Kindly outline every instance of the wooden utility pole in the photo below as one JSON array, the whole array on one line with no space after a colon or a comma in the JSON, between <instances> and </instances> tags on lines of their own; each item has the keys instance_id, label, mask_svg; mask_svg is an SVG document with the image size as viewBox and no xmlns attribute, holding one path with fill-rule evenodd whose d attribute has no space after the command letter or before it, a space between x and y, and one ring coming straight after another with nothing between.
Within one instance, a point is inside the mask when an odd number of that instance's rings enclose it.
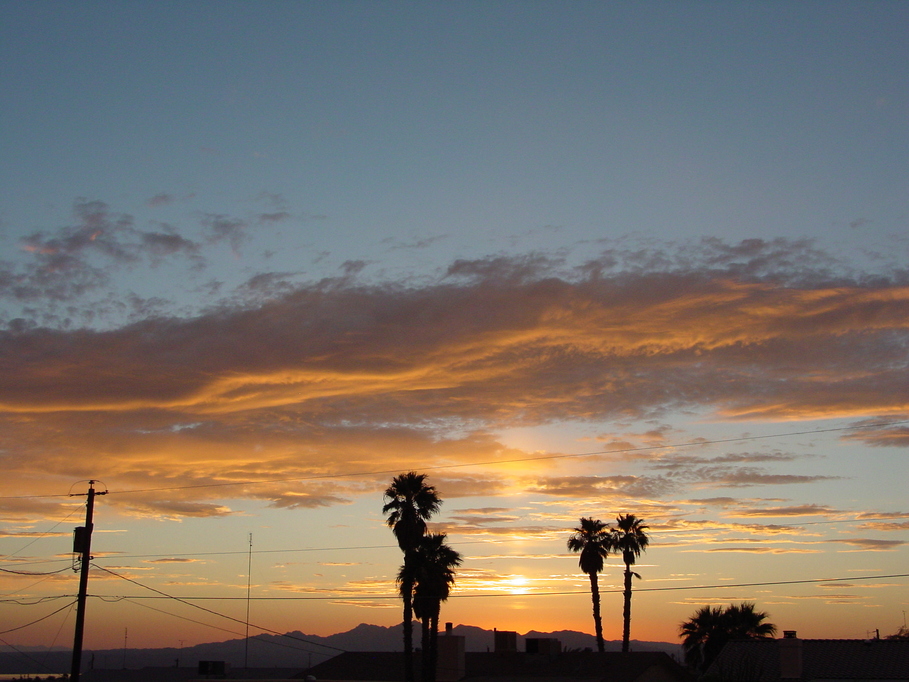
<instances>
[{"instance_id":1,"label":"wooden utility pole","mask_svg":"<svg viewBox=\"0 0 909 682\"><path fill-rule=\"evenodd\" d=\"M93 486L96 481L90 480L87 495L86 517L85 526L76 528L74 538L74 552L81 553L81 568L79 590L77 601L77 610L70 678L71 682L78 682L80 674L88 580L91 557L91 538L93 526L93 509L95 496L107 494L106 490L102 492L96 492Z\"/></svg>"}]
</instances>

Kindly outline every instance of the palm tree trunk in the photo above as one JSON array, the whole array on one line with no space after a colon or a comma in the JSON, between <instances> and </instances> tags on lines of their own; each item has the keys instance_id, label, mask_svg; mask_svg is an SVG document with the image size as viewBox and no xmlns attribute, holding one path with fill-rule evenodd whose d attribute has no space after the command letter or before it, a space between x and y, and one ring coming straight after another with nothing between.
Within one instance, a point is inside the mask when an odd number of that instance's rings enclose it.
<instances>
[{"instance_id":1,"label":"palm tree trunk","mask_svg":"<svg viewBox=\"0 0 909 682\"><path fill-rule=\"evenodd\" d=\"M413 617L412 594L412 583L408 581L402 585L403 603L403 629L404 651L404 664L405 668L404 675L405 682L414 682L413 669L413 638L412 623Z\"/></svg>"},{"instance_id":2,"label":"palm tree trunk","mask_svg":"<svg viewBox=\"0 0 909 682\"><path fill-rule=\"evenodd\" d=\"M432 608L430 639L430 650L431 654L430 663L430 678L427 682L435 682L437 674L438 656L438 629L441 600L435 599Z\"/></svg>"},{"instance_id":3,"label":"palm tree trunk","mask_svg":"<svg viewBox=\"0 0 909 682\"><path fill-rule=\"evenodd\" d=\"M589 574L590 580L593 612L598 650L602 654L605 650L604 645L600 605L600 597L598 587L598 579L596 571Z\"/></svg>"},{"instance_id":4,"label":"palm tree trunk","mask_svg":"<svg viewBox=\"0 0 909 682\"><path fill-rule=\"evenodd\" d=\"M630 565L626 563L626 570L624 576L624 596L623 619L623 637L622 652L629 652L630 625L631 613L632 579L632 573L630 569Z\"/></svg>"},{"instance_id":5,"label":"palm tree trunk","mask_svg":"<svg viewBox=\"0 0 909 682\"><path fill-rule=\"evenodd\" d=\"M422 614L421 631L421 656L422 670L421 674L422 682L432 682L431 666L432 666L431 648L430 617L425 604L421 610Z\"/></svg>"}]
</instances>

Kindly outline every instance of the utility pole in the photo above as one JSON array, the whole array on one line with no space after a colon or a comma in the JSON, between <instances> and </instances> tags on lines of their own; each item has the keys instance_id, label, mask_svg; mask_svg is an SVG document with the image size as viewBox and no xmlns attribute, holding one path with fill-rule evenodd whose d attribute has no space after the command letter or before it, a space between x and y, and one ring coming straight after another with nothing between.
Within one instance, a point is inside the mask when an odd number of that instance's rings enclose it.
<instances>
[{"instance_id":1,"label":"utility pole","mask_svg":"<svg viewBox=\"0 0 909 682\"><path fill-rule=\"evenodd\" d=\"M78 682L80 674L88 580L91 557L91 538L93 526L93 509L95 496L107 494L107 491L99 492L94 491L94 480L90 480L87 494L86 517L85 526L75 528L73 552L81 553L81 568L79 588L71 670L70 682Z\"/></svg>"}]
</instances>

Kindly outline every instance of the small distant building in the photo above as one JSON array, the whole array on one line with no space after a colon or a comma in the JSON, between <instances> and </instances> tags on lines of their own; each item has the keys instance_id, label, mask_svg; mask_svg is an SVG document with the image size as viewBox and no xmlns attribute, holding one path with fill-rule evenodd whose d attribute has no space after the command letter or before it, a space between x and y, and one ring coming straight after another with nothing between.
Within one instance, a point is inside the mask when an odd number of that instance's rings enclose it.
<instances>
[{"instance_id":1,"label":"small distant building","mask_svg":"<svg viewBox=\"0 0 909 682\"><path fill-rule=\"evenodd\" d=\"M719 682L837 682L841 681L882 682L909 682L909 640L855 639L798 639L796 631L787 631L782 639L763 639L735 640L727 643L701 679Z\"/></svg>"},{"instance_id":2,"label":"small distant building","mask_svg":"<svg viewBox=\"0 0 909 682\"><path fill-rule=\"evenodd\" d=\"M517 632L513 631L501 631L496 629L494 632L494 650L500 653L517 652Z\"/></svg>"}]
</instances>

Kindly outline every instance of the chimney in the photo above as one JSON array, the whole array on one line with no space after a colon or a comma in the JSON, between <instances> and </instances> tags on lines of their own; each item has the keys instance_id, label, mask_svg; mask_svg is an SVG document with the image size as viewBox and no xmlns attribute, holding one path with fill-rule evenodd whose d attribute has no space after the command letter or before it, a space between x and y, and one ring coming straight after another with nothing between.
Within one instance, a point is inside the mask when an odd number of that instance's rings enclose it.
<instances>
[{"instance_id":1,"label":"chimney","mask_svg":"<svg viewBox=\"0 0 909 682\"><path fill-rule=\"evenodd\" d=\"M778 640L780 659L780 680L792 680L801 679L803 672L803 660L802 641L797 636L796 631L784 631L783 639Z\"/></svg>"},{"instance_id":2,"label":"chimney","mask_svg":"<svg viewBox=\"0 0 909 682\"><path fill-rule=\"evenodd\" d=\"M446 636L451 636L453 633L453 623L451 622L446 622L445 625L445 632Z\"/></svg>"}]
</instances>

